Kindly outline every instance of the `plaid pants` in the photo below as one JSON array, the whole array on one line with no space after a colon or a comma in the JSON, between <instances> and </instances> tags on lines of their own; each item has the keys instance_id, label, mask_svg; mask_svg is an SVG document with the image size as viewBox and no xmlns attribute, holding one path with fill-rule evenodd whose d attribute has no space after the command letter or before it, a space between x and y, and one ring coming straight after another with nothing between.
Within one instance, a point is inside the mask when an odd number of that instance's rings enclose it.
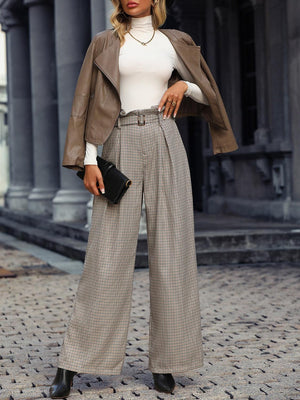
<instances>
[{"instance_id":1,"label":"plaid pants","mask_svg":"<svg viewBox=\"0 0 300 400\"><path fill-rule=\"evenodd\" d=\"M121 374L125 356L131 308L135 261L143 194L146 212L150 292L149 344L149 371L163 373L178 373L202 367L203 361L199 290L195 247L193 206L190 173L186 152L175 120L162 118L162 113L154 108L131 112L121 117L103 147L102 157L115 163L117 167L132 180L132 184L118 205L111 204L102 196L94 196L92 217L83 270L75 297L72 314L65 335L58 362L59 367L83 373L100 374Z\"/></svg>"}]
</instances>

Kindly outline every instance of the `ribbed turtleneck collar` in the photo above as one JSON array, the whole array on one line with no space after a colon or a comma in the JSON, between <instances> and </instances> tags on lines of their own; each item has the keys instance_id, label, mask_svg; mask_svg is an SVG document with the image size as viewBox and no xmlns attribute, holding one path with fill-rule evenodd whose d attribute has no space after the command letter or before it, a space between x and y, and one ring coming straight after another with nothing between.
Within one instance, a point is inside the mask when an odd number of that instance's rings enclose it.
<instances>
[{"instance_id":1,"label":"ribbed turtleneck collar","mask_svg":"<svg viewBox=\"0 0 300 400\"><path fill-rule=\"evenodd\" d=\"M135 31L142 31L146 32L153 31L152 18L152 16L150 15L148 16L136 18L131 17L131 29Z\"/></svg>"}]
</instances>

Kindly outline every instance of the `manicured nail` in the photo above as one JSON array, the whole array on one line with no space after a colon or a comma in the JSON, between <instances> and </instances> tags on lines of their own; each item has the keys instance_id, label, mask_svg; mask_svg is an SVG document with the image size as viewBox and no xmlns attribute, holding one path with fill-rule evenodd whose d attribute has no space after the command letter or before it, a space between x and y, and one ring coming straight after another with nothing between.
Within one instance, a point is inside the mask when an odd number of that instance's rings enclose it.
<instances>
[{"instance_id":1,"label":"manicured nail","mask_svg":"<svg viewBox=\"0 0 300 400\"><path fill-rule=\"evenodd\" d=\"M176 114L174 114L174 118L176 118Z\"/></svg>"},{"instance_id":2,"label":"manicured nail","mask_svg":"<svg viewBox=\"0 0 300 400\"><path fill-rule=\"evenodd\" d=\"M161 110L160 106L158 109L159 113Z\"/></svg>"},{"instance_id":3,"label":"manicured nail","mask_svg":"<svg viewBox=\"0 0 300 400\"><path fill-rule=\"evenodd\" d=\"M105 190L103 189L101 189L101 193L104 194L105 194Z\"/></svg>"},{"instance_id":4,"label":"manicured nail","mask_svg":"<svg viewBox=\"0 0 300 400\"><path fill-rule=\"evenodd\" d=\"M166 115L165 116L164 114L163 119L166 119Z\"/></svg>"},{"instance_id":5,"label":"manicured nail","mask_svg":"<svg viewBox=\"0 0 300 400\"><path fill-rule=\"evenodd\" d=\"M170 114L167 118L168 120L170 118Z\"/></svg>"}]
</instances>

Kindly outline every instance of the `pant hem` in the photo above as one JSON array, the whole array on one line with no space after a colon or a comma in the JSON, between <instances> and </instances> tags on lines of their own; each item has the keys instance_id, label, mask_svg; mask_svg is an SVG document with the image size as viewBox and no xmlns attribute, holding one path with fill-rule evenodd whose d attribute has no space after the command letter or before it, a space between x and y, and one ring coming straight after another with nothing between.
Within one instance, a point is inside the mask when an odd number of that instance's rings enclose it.
<instances>
[{"instance_id":1,"label":"pant hem","mask_svg":"<svg viewBox=\"0 0 300 400\"><path fill-rule=\"evenodd\" d=\"M121 375L122 373L122 368L117 370L106 369L100 368L89 368L71 365L64 364L62 363L58 363L57 367L77 372L77 374L82 374L80 373L86 374L101 375Z\"/></svg>"},{"instance_id":2,"label":"pant hem","mask_svg":"<svg viewBox=\"0 0 300 400\"><path fill-rule=\"evenodd\" d=\"M204 363L202 362L203 363L192 365L192 366L177 368L157 368L150 366L148 366L148 369L153 373L171 373L178 374L201 368L202 366L203 368Z\"/></svg>"}]
</instances>

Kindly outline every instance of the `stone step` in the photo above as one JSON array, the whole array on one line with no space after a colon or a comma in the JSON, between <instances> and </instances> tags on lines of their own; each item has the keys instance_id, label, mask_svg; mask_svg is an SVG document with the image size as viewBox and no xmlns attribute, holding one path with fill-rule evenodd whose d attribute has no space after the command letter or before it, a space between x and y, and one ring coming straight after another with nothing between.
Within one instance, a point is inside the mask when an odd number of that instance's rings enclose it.
<instances>
[{"instance_id":1,"label":"stone step","mask_svg":"<svg viewBox=\"0 0 300 400\"><path fill-rule=\"evenodd\" d=\"M232 230L200 232L195 233L196 246L198 251L205 252L207 249L216 251L221 250L235 250L239 248L247 250L252 250L266 248L275 249L279 247L287 248L288 247L300 247L300 229L255 229L247 229L243 230Z\"/></svg>"},{"instance_id":2,"label":"stone step","mask_svg":"<svg viewBox=\"0 0 300 400\"><path fill-rule=\"evenodd\" d=\"M255 229L228 229L224 230L195 232L195 236L198 265L231 264L269 262L294 262L299 261L300 251L300 230L295 228L273 229ZM89 230L83 227L83 223L60 223L47 219L17 211L13 211L0 207L0 230L21 239L78 260L84 260ZM148 267L147 246L147 235L140 235L137 248L136 267Z\"/></svg>"},{"instance_id":3,"label":"stone step","mask_svg":"<svg viewBox=\"0 0 300 400\"><path fill-rule=\"evenodd\" d=\"M42 229L44 230L61 236L68 237L84 241L87 241L89 232L87 228L85 228L83 220L75 223L56 222L49 218L39 216L24 212L25 211L10 210L4 207L0 207L0 216L8 220L17 222L24 225Z\"/></svg>"},{"instance_id":4,"label":"stone step","mask_svg":"<svg viewBox=\"0 0 300 400\"><path fill-rule=\"evenodd\" d=\"M253 264L270 262L271 263L279 263L284 262L295 263L299 263L300 257L300 246L290 247L285 247L269 248L243 249L229 249L202 251L197 251L197 265L212 265L235 264Z\"/></svg>"},{"instance_id":5,"label":"stone step","mask_svg":"<svg viewBox=\"0 0 300 400\"><path fill-rule=\"evenodd\" d=\"M55 232L27 225L2 217L0 217L0 230L16 237L19 239L29 242L75 259L82 260L83 261L87 242L70 237L57 235Z\"/></svg>"}]
</instances>

